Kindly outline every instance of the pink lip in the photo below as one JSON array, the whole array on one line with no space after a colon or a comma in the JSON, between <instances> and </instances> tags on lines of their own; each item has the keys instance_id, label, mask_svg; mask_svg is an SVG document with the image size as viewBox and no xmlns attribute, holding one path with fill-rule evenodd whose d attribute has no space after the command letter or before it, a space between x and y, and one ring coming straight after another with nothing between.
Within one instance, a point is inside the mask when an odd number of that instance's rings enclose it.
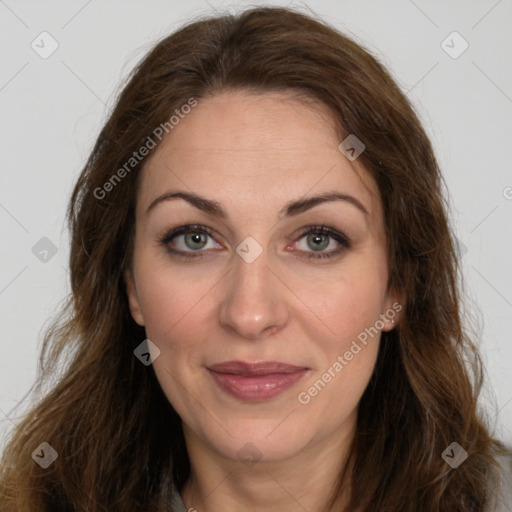
<instances>
[{"instance_id":1,"label":"pink lip","mask_svg":"<svg viewBox=\"0 0 512 512\"><path fill-rule=\"evenodd\" d=\"M212 365L208 367L209 372L222 390L235 398L248 401L262 401L277 396L292 386L308 372L308 368L295 366L273 361L258 363L248 363L237 361L229 361L223 363Z\"/></svg>"}]
</instances>

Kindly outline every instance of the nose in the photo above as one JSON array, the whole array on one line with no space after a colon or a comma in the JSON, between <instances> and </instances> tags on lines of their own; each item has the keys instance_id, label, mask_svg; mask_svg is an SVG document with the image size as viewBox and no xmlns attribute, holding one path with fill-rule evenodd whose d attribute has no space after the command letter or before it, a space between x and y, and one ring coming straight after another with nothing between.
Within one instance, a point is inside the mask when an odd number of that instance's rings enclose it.
<instances>
[{"instance_id":1,"label":"nose","mask_svg":"<svg viewBox=\"0 0 512 512\"><path fill-rule=\"evenodd\" d=\"M235 253L232 271L228 273L225 284L225 294L220 306L219 317L220 324L226 329L245 339L256 340L275 333L286 325L289 313L286 301L286 288L276 276L276 271L270 268L266 250L257 259L249 263Z\"/></svg>"}]
</instances>

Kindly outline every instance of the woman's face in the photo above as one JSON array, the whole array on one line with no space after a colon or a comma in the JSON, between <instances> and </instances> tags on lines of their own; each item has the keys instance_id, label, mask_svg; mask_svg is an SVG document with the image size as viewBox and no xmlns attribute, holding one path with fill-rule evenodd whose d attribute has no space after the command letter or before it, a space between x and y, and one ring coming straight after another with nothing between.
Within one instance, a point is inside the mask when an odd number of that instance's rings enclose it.
<instances>
[{"instance_id":1,"label":"woman's face","mask_svg":"<svg viewBox=\"0 0 512 512\"><path fill-rule=\"evenodd\" d=\"M325 107L310 108L283 93L258 95L229 91L203 101L182 118L150 158L143 171L137 203L133 272L125 274L131 311L136 322L145 326L147 337L161 351L152 364L162 389L182 419L187 441L229 459L282 460L315 449L321 443L333 445L353 433L358 403L375 366L381 331L394 328L390 318L398 319L397 296L387 293L388 270L382 208L375 183L356 160L351 162L340 150L332 121ZM338 199L311 201L311 198L339 193ZM173 230L189 225L197 225L172 234ZM330 231L318 231L322 224ZM189 195L202 199L185 199Z\"/></svg>"}]
</instances>

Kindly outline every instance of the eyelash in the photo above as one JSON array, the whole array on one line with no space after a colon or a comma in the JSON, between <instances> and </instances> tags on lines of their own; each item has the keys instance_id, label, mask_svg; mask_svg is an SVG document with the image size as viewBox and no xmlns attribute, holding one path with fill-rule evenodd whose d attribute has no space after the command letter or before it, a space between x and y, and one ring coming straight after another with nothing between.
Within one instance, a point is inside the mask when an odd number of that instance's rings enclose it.
<instances>
[{"instance_id":1,"label":"eyelash","mask_svg":"<svg viewBox=\"0 0 512 512\"><path fill-rule=\"evenodd\" d=\"M323 234L328 235L340 244L338 248L329 252L313 252L301 255L301 257L318 260L325 259L331 259L347 249L351 248L351 242L345 235L325 225L308 226L308 229L301 234L297 240L299 240L310 234ZM159 243L165 246L168 251L174 256L185 259L194 259L203 257L200 253L205 251L198 250L196 251L186 251L176 250L169 247L170 242L177 236L191 232L201 233L205 233L214 238L212 230L206 226L198 224L190 224L177 227L173 229L164 236L159 239Z\"/></svg>"}]
</instances>

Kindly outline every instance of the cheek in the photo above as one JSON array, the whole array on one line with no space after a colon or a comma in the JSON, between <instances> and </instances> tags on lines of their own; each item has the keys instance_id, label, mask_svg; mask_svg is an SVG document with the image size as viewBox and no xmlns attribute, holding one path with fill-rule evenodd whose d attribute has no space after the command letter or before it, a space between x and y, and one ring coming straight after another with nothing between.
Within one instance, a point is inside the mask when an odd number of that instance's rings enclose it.
<instances>
[{"instance_id":1,"label":"cheek","mask_svg":"<svg viewBox=\"0 0 512 512\"><path fill-rule=\"evenodd\" d=\"M304 408L304 413L312 417L321 417L325 423L324 428L328 430L346 420L349 415L353 414L374 370L378 354L380 339L380 324L377 324L381 310L383 290L377 289L374 279L362 280L342 280L328 290L328 301L316 295L319 316L322 321L314 326L304 323L304 329L309 329L308 338L316 341L311 348L315 353L315 359L319 364L310 379L298 389L297 400Z\"/></svg>"},{"instance_id":2,"label":"cheek","mask_svg":"<svg viewBox=\"0 0 512 512\"><path fill-rule=\"evenodd\" d=\"M211 291L215 281L206 275L171 270L166 264L156 265L154 261L146 266L141 258L138 276L138 293L145 324L146 336L160 349L160 354L153 364L154 371L164 393L169 401L181 415L194 405L189 404L182 389L195 389L197 372L204 366L204 349L211 341L211 329L205 328L205 318L210 314L206 310L211 302Z\"/></svg>"},{"instance_id":3,"label":"cheek","mask_svg":"<svg viewBox=\"0 0 512 512\"><path fill-rule=\"evenodd\" d=\"M312 339L324 339L330 348L329 352L343 350L351 340L357 338L360 333L364 333L369 328L374 327L383 311L387 275L370 266L359 272L353 268L336 278L316 280L314 287L310 282L301 284L300 296L305 298L305 303L318 320L313 322L304 322L304 327L318 330L317 337L311 332ZM378 330L382 329L382 322L378 322ZM320 331L326 334L320 337Z\"/></svg>"},{"instance_id":4,"label":"cheek","mask_svg":"<svg viewBox=\"0 0 512 512\"><path fill-rule=\"evenodd\" d=\"M384 269L374 263L360 266L354 265L344 270L337 279L315 281L317 286L303 285L301 295L308 298L308 305L317 318L312 323L303 315L301 321L301 328L306 334L307 338L314 341L308 349L315 354L316 370L309 380L301 386L297 398L300 404L305 406L305 413L319 415L329 424L343 421L349 413L355 409L367 385L375 366L379 348L381 330L383 325L380 319L385 292L387 276Z\"/></svg>"},{"instance_id":5,"label":"cheek","mask_svg":"<svg viewBox=\"0 0 512 512\"><path fill-rule=\"evenodd\" d=\"M137 289L139 300L145 323L146 331L148 338L163 342L174 337L174 332L181 331L182 335L186 333L190 336L195 324L201 325L194 321L194 317L200 316L209 291L213 288L215 281L208 273L183 271L177 266L172 270L166 262L155 262L154 256L151 261L141 258L138 265L137 274ZM177 339L182 339L181 335Z\"/></svg>"}]
</instances>

